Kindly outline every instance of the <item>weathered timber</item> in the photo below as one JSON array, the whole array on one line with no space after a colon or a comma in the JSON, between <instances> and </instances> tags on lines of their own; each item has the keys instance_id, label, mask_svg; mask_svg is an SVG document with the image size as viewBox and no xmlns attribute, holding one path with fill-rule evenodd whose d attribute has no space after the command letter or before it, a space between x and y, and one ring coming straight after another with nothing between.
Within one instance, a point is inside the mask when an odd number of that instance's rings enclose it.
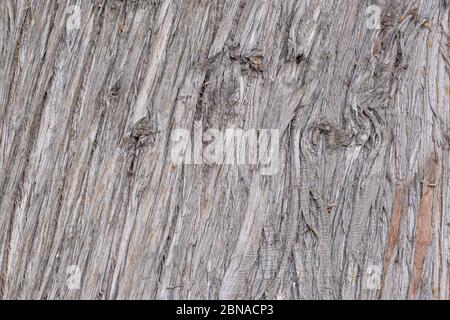
<instances>
[{"instance_id":1,"label":"weathered timber","mask_svg":"<svg viewBox=\"0 0 450 320\"><path fill-rule=\"evenodd\" d=\"M449 1L438 0L82 0L0 0L0 299L13 299L449 299L450 163ZM193 131L197 122L203 132L211 128L272 129L280 130L277 173L264 176L259 165L205 164L173 164L171 160L171 135L177 128ZM380 8L380 27L369 28L367 10L372 4ZM79 12L79 28L73 27Z\"/></svg>"}]
</instances>

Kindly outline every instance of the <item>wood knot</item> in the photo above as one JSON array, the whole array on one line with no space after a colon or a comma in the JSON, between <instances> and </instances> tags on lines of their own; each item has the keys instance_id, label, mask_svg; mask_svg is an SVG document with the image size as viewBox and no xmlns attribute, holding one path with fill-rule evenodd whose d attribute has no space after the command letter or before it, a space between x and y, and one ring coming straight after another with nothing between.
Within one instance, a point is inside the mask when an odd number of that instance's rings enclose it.
<instances>
[{"instance_id":1,"label":"wood knot","mask_svg":"<svg viewBox=\"0 0 450 320\"><path fill-rule=\"evenodd\" d=\"M149 115L142 119L137 122L132 129L130 137L132 141L136 148L144 147L149 145L149 144L153 146L156 142L158 136L161 131L159 128L158 115L154 114L155 115L149 116Z\"/></svg>"},{"instance_id":2,"label":"wood knot","mask_svg":"<svg viewBox=\"0 0 450 320\"><path fill-rule=\"evenodd\" d=\"M263 70L263 65L264 59L262 55L258 55L248 58L248 59L250 67L253 71L262 72Z\"/></svg>"},{"instance_id":3,"label":"wood knot","mask_svg":"<svg viewBox=\"0 0 450 320\"><path fill-rule=\"evenodd\" d=\"M320 138L323 137L325 140L327 146L333 148L344 147L348 147L352 142L352 138L353 136L349 128L340 127L326 120L325 120L318 123L313 127L311 137L311 142L315 147L318 143Z\"/></svg>"},{"instance_id":4,"label":"wood knot","mask_svg":"<svg viewBox=\"0 0 450 320\"><path fill-rule=\"evenodd\" d=\"M245 66L244 70L245 69L249 67L252 71L258 72L262 72L264 68L264 57L260 49L254 49L247 54L241 54L233 52L230 53L230 59L233 61L238 61L242 64L241 65Z\"/></svg>"},{"instance_id":5,"label":"wood knot","mask_svg":"<svg viewBox=\"0 0 450 320\"><path fill-rule=\"evenodd\" d=\"M112 86L110 90L111 94L113 97L117 97L119 95L121 88L121 84L120 80L117 80L113 86Z\"/></svg>"}]
</instances>

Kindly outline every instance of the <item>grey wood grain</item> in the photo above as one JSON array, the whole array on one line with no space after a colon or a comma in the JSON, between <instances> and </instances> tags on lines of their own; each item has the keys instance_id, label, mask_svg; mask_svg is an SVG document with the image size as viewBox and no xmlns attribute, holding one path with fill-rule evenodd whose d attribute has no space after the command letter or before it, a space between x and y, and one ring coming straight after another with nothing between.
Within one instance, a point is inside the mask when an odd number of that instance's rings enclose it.
<instances>
[{"instance_id":1,"label":"grey wood grain","mask_svg":"<svg viewBox=\"0 0 450 320\"><path fill-rule=\"evenodd\" d=\"M10 299L449 299L450 163L449 1L440 0L320 0L107 0L1 0L0 7L0 298ZM280 130L277 173L264 176L260 165L230 164L177 164L171 161L172 133L184 128L194 135L196 122L200 130L233 128ZM370 5L380 8L380 28L370 28Z\"/></svg>"}]
</instances>

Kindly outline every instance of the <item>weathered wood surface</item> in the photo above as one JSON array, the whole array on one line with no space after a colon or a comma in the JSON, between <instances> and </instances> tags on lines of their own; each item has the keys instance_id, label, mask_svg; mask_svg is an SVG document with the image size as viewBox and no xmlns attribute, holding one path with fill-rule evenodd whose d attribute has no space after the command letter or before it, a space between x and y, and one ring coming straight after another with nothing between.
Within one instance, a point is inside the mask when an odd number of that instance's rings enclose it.
<instances>
[{"instance_id":1,"label":"weathered wood surface","mask_svg":"<svg viewBox=\"0 0 450 320\"><path fill-rule=\"evenodd\" d=\"M185 298L320 299L450 299L449 254L450 226L449 3L443 0L352 1L330 0L173 0L85 0L81 1L1 0L0 5L0 298L50 299ZM255 165L174 165L170 160L170 134L177 128L194 130L194 121L201 121L204 128L280 129L279 172L265 177ZM368 28L365 13L370 4L381 7L381 29ZM81 5L81 29L67 29L69 5ZM79 290L69 286L74 267L81 275Z\"/></svg>"}]
</instances>

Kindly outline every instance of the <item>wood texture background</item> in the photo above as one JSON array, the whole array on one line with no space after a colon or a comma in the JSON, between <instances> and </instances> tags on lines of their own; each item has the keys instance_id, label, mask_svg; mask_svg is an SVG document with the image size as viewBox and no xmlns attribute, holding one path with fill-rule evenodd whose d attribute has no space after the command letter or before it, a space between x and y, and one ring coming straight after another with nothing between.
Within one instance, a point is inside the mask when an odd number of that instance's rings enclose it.
<instances>
[{"instance_id":1,"label":"wood texture background","mask_svg":"<svg viewBox=\"0 0 450 320\"><path fill-rule=\"evenodd\" d=\"M65 299L222 299L450 299L449 254L450 214L449 1L439 0L345 0L172 0L83 0L0 0L0 298ZM196 119L206 128L275 128L281 131L279 171L275 176L261 176L259 167L242 165L172 165L169 157L170 135L176 127L192 130ZM365 10L374 3L382 8L381 30L370 30L366 25ZM69 4L81 5L81 30L66 30ZM67 283L69 265L81 268L81 289L69 290ZM381 268L381 288L371 289L364 283L372 267Z\"/></svg>"}]
</instances>

